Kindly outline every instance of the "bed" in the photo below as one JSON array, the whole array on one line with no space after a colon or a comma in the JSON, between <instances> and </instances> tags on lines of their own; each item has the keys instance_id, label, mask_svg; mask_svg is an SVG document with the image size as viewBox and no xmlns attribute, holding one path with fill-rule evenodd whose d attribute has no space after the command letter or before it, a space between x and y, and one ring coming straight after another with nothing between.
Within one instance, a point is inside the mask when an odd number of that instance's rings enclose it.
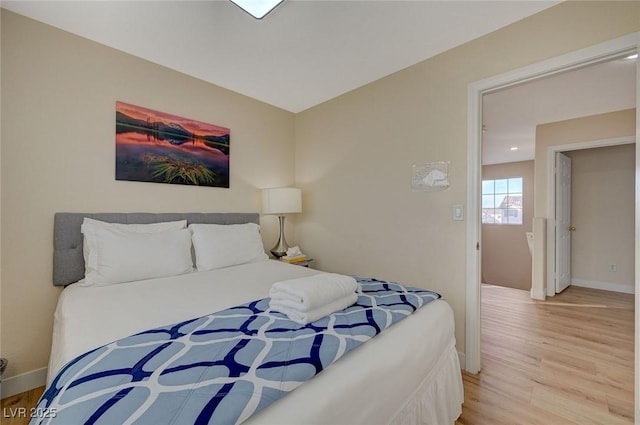
<instances>
[{"instance_id":1,"label":"bed","mask_svg":"<svg viewBox=\"0 0 640 425\"><path fill-rule=\"evenodd\" d=\"M209 214L100 214L58 213L55 218L54 235L54 285L67 285L60 296L54 318L53 342L49 366L48 385L65 365L76 357L116 340L163 325L185 321L269 296L269 289L274 282L314 275L320 271L268 259L170 277L162 277L104 286L82 286L85 269L80 229L84 217L115 223L156 223L186 219L189 223L226 224L258 223L258 214L215 213ZM244 420L243 424L453 424L461 412L463 397L461 373L455 345L453 312L445 300L436 299L360 346L347 353L336 362L277 401ZM46 412L44 405L38 407Z\"/></svg>"}]
</instances>

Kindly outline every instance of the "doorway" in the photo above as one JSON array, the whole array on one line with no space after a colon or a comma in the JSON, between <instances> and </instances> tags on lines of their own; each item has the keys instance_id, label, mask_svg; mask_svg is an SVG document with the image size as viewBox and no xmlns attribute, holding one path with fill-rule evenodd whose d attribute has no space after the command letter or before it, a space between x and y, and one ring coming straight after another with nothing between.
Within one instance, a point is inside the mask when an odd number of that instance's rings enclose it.
<instances>
[{"instance_id":1,"label":"doorway","mask_svg":"<svg viewBox=\"0 0 640 425\"><path fill-rule=\"evenodd\" d=\"M630 136L563 145L549 147L549 158L555 158L554 167L549 168L549 181L553 182L548 193L548 209L555 226L548 226L547 233L548 240L547 249L548 264L556 264L557 276L553 267L547 267L547 296L553 296L561 292L573 283L585 287L625 293L634 293L633 277L635 272L632 255L619 247L628 247L628 251L633 251L632 236L627 230L633 227L633 212L635 201L633 190L634 181L632 177L619 180L624 170L619 166L625 155L635 155L635 138ZM591 205L579 204L577 217L588 216L575 226L571 213L571 193L572 182L569 182L568 193L559 192L559 187L567 183L559 183L560 167L571 167L572 157L580 153L589 155L591 164L585 165L594 168L594 175L588 189L594 199ZM574 231L578 238L579 246L592 246L589 253L579 266L578 276L572 276L571 263L576 263L572 250L572 238ZM608 229L606 233L585 238L585 222L596 229ZM609 203L608 196L615 197L614 209L609 212L599 207L604 203ZM614 148L624 149L625 145L631 148L619 152L618 157L604 154ZM607 172L615 171L615 181L607 182ZM620 271L616 258L620 256L631 257L622 259L624 263ZM618 225L623 227L612 235L610 230ZM595 169L604 157L605 161L601 170ZM557 218L568 209L569 217ZM626 175L633 174L632 169Z\"/></svg>"},{"instance_id":2,"label":"doorway","mask_svg":"<svg viewBox=\"0 0 640 425\"><path fill-rule=\"evenodd\" d=\"M577 69L629 55L637 51L638 33L627 36L591 47L501 75L470 84L468 92L468 154L467 203L470 217L467 223L467 242L466 253L467 261L466 310L465 369L471 373L480 372L480 237L480 204L479 199L481 176L480 172L482 115L481 99L484 94L545 76L553 75L570 70ZM636 209L636 223L640 223L640 217ZM640 239L636 235L636 247L640 244ZM640 159L636 158L637 164L640 164ZM635 287L639 286L636 278ZM636 324L639 319L636 313ZM636 332L636 346L638 337Z\"/></svg>"}]
</instances>

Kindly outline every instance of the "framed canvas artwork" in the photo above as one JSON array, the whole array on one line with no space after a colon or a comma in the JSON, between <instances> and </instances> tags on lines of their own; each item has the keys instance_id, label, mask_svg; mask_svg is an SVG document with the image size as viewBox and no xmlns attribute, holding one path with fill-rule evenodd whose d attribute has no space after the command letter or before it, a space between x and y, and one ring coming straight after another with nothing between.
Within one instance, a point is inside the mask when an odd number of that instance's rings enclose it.
<instances>
[{"instance_id":1,"label":"framed canvas artwork","mask_svg":"<svg viewBox=\"0 0 640 425\"><path fill-rule=\"evenodd\" d=\"M165 113L117 101L116 106L116 180L121 180L229 188L229 164L230 130L227 128Z\"/></svg>"}]
</instances>

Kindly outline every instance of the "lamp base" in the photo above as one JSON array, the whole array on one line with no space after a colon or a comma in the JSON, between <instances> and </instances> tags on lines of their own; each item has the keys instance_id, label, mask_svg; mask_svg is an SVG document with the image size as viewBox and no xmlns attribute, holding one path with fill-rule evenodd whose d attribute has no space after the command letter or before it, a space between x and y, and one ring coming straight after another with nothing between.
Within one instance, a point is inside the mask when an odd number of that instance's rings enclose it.
<instances>
[{"instance_id":1,"label":"lamp base","mask_svg":"<svg viewBox=\"0 0 640 425\"><path fill-rule=\"evenodd\" d=\"M286 250L284 251L280 251L275 249L275 247L270 251L272 255L278 259L286 255Z\"/></svg>"},{"instance_id":2,"label":"lamp base","mask_svg":"<svg viewBox=\"0 0 640 425\"><path fill-rule=\"evenodd\" d=\"M285 217L282 215L279 216L280 230L279 237L278 241L274 247L270 251L274 257L278 258L278 259L286 255L287 249L288 251L289 246L286 241L284 234L284 221Z\"/></svg>"}]
</instances>

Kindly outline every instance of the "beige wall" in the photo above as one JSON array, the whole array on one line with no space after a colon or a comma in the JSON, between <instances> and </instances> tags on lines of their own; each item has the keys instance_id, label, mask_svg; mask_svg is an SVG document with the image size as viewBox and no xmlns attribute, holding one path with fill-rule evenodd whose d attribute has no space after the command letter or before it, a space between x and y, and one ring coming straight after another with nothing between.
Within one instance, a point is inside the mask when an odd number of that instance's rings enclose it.
<instances>
[{"instance_id":1,"label":"beige wall","mask_svg":"<svg viewBox=\"0 0 640 425\"><path fill-rule=\"evenodd\" d=\"M626 110L540 125L536 127L535 168L535 217L541 217L548 218L548 155L549 147L553 146L573 144L635 135L635 120L636 114L635 109ZM534 291L542 293L546 292L547 283L545 277L542 282L532 281Z\"/></svg>"},{"instance_id":2,"label":"beige wall","mask_svg":"<svg viewBox=\"0 0 640 425\"><path fill-rule=\"evenodd\" d=\"M470 83L640 30L640 2L565 2L540 13L296 115L296 180L305 192L305 209L299 222L298 233L305 250L316 259L319 267L337 271L382 277L440 291L452 306L455 312L457 349L463 352L465 339L465 222L452 221L452 205L465 203L467 188L467 90ZM450 189L440 192L420 193L410 191L411 165L441 160L451 160Z\"/></svg>"},{"instance_id":3,"label":"beige wall","mask_svg":"<svg viewBox=\"0 0 640 425\"><path fill-rule=\"evenodd\" d=\"M576 227L576 231L572 233L572 249L571 258L572 278L577 285L596 285L605 288L630 293L634 293L635 249L634 231L635 221L635 144L565 152L572 160L572 208L571 212L572 226ZM616 264L617 272L608 271L608 264Z\"/></svg>"},{"instance_id":4,"label":"beige wall","mask_svg":"<svg viewBox=\"0 0 640 425\"><path fill-rule=\"evenodd\" d=\"M2 353L10 362L6 377L46 367L50 348L53 313L59 291L51 286L53 214L58 211L150 211L154 212L187 211L258 212L260 207L259 187L293 184L294 174L293 114L25 18L3 10L1 27L2 57L2 133L1 194L2 210L1 331ZM115 100L122 101L231 128L231 189L115 181ZM276 242L276 218L264 217L264 240L269 247Z\"/></svg>"},{"instance_id":5,"label":"beige wall","mask_svg":"<svg viewBox=\"0 0 640 425\"><path fill-rule=\"evenodd\" d=\"M640 30L640 5L636 2L567 2L295 116L288 113L181 74L4 11L1 25L2 75L1 239L2 353L11 360L7 377L46 366L51 334L51 317L59 291L51 287L52 216L55 211L257 211L260 205L257 187L288 185L295 179L304 190L305 207L295 230L303 249L316 258L319 268L388 278L441 291L455 310L458 351L464 351L465 262L465 223L451 221L451 205L466 202L466 125L467 87L468 83ZM114 181L114 102L120 100L231 128L231 190ZM450 189L440 192L412 192L409 187L411 164L450 159ZM266 246L274 245L275 221L264 218Z\"/></svg>"},{"instance_id":6,"label":"beige wall","mask_svg":"<svg viewBox=\"0 0 640 425\"><path fill-rule=\"evenodd\" d=\"M534 205L534 160L482 166L482 179L495 179L517 177L523 177L523 225L516 225L482 224L482 282L497 285L526 290L531 289L532 259L529 250L525 233L532 231L532 224Z\"/></svg>"}]
</instances>

